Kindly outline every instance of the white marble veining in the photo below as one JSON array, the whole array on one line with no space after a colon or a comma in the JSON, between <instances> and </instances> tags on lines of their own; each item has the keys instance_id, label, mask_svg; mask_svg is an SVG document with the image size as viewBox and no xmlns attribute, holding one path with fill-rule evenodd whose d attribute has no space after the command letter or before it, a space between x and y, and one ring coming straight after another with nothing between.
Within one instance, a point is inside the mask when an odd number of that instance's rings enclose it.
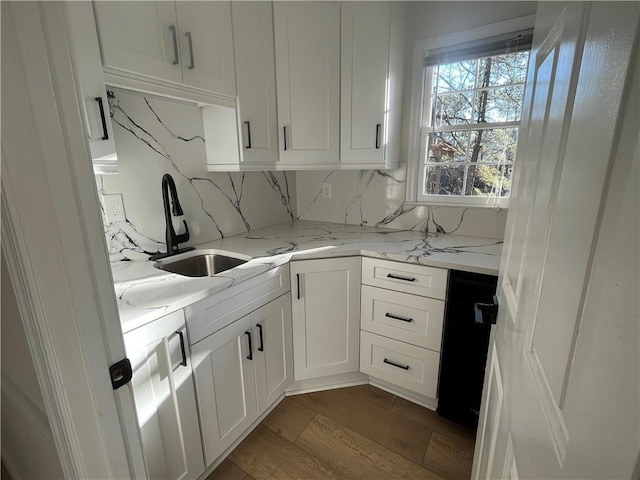
<instances>
[{"instance_id":1,"label":"white marble veining","mask_svg":"<svg viewBox=\"0 0 640 480\"><path fill-rule=\"evenodd\" d=\"M199 248L210 248L250 256L252 261L213 277L199 278L190 278L155 269L151 261L132 261L113 264L112 269L123 331L128 331L252 277L291 260L360 255L391 260L497 275L500 262L502 243L501 239L430 233L407 230L393 230L385 228L303 221L293 221L201 244Z\"/></svg>"},{"instance_id":2,"label":"white marble veining","mask_svg":"<svg viewBox=\"0 0 640 480\"><path fill-rule=\"evenodd\" d=\"M108 98L118 156L119 170L118 175L101 175L96 178L101 202L104 194L120 193L123 197L126 222L108 222L103 212L108 251L112 262L143 259L154 253L164 251L165 225L161 189L161 178L166 172L173 176L189 228L191 238L187 245L198 244L242 232L295 219L295 173L282 172L210 173L206 171L206 152L201 109L197 106L113 88Z\"/></svg>"},{"instance_id":3,"label":"white marble veining","mask_svg":"<svg viewBox=\"0 0 640 480\"><path fill-rule=\"evenodd\" d=\"M392 170L328 171L301 171L296 173L297 219L338 223L384 227L433 233L454 233L458 235L503 238L507 214L505 210L482 207L475 207L410 204L406 202L407 170L406 166ZM332 184L332 198L325 198L322 194L324 182Z\"/></svg>"}]
</instances>

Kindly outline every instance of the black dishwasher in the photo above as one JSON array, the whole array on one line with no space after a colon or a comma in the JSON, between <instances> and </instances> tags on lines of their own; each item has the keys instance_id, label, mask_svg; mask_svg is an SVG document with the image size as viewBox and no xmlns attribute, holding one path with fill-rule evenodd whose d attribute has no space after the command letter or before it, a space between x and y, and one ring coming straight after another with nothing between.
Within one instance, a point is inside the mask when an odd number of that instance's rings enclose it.
<instances>
[{"instance_id":1,"label":"black dishwasher","mask_svg":"<svg viewBox=\"0 0 640 480\"><path fill-rule=\"evenodd\" d=\"M441 360L439 384L438 414L470 428L477 428L490 332L490 324L475 324L474 303L492 303L492 298L496 291L497 277L488 275L451 270L449 276L448 293Z\"/></svg>"}]
</instances>

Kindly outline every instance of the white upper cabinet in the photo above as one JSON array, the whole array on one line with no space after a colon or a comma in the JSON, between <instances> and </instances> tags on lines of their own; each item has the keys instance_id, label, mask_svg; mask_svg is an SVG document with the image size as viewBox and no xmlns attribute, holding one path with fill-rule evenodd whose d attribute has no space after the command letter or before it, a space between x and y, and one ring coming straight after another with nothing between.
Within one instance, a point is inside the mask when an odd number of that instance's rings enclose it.
<instances>
[{"instance_id":1,"label":"white upper cabinet","mask_svg":"<svg viewBox=\"0 0 640 480\"><path fill-rule=\"evenodd\" d=\"M276 88L273 20L273 8L271 2L233 2L232 13L235 53L239 115L241 134L241 160L243 164L252 165L276 164L278 158L278 129L276 109Z\"/></svg>"},{"instance_id":2,"label":"white upper cabinet","mask_svg":"<svg viewBox=\"0 0 640 480\"><path fill-rule=\"evenodd\" d=\"M390 5L385 2L347 3L342 5L341 72L341 162L366 163L382 163L384 159L384 150L386 142L386 130L387 82L389 71Z\"/></svg>"},{"instance_id":3,"label":"white upper cabinet","mask_svg":"<svg viewBox=\"0 0 640 480\"><path fill-rule=\"evenodd\" d=\"M109 110L105 84L100 57L100 51L96 33L96 28L91 5L86 2L65 2L64 6L70 43L73 54L79 92L82 99L81 107L84 115L86 132L88 137L90 150L95 174L117 173L117 157L111 120Z\"/></svg>"},{"instance_id":4,"label":"white upper cabinet","mask_svg":"<svg viewBox=\"0 0 640 480\"><path fill-rule=\"evenodd\" d=\"M182 82L182 74L180 61L177 17L175 3L162 1L154 2L135 1L130 2L96 1L94 5L102 53L102 59L104 67L176 82Z\"/></svg>"},{"instance_id":5,"label":"white upper cabinet","mask_svg":"<svg viewBox=\"0 0 640 480\"><path fill-rule=\"evenodd\" d=\"M339 121L340 85L340 5L336 3L312 2L274 2L275 47L279 133L280 139L280 163L293 164L301 166L322 164L328 167L339 162Z\"/></svg>"},{"instance_id":6,"label":"white upper cabinet","mask_svg":"<svg viewBox=\"0 0 640 480\"><path fill-rule=\"evenodd\" d=\"M229 2L179 2L161 1L155 2L133 1L129 2L95 1L94 6L103 64L108 83L125 88L205 103L217 103L207 96L207 92L229 96L236 95L231 19Z\"/></svg>"},{"instance_id":7,"label":"white upper cabinet","mask_svg":"<svg viewBox=\"0 0 640 480\"><path fill-rule=\"evenodd\" d=\"M232 96L236 96L236 85L230 3L222 1L199 2L195 1L177 1L176 6L180 38L182 71L183 83L191 86Z\"/></svg>"}]
</instances>

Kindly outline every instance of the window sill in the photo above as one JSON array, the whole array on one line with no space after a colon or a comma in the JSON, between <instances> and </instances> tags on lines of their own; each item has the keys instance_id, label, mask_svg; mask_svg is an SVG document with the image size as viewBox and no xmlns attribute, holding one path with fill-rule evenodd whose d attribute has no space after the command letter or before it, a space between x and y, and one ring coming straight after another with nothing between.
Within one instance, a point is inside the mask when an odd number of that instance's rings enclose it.
<instances>
[{"instance_id":1,"label":"window sill","mask_svg":"<svg viewBox=\"0 0 640 480\"><path fill-rule=\"evenodd\" d=\"M507 210L509 206L509 200L508 198L500 200L497 205L492 201L487 204L487 199L476 199L482 201L472 201L470 202L468 198L460 199L462 198L453 198L451 199L448 198L444 199L428 199L417 201L405 201L404 205L411 206L440 206L466 208L478 208L498 210Z\"/></svg>"}]
</instances>

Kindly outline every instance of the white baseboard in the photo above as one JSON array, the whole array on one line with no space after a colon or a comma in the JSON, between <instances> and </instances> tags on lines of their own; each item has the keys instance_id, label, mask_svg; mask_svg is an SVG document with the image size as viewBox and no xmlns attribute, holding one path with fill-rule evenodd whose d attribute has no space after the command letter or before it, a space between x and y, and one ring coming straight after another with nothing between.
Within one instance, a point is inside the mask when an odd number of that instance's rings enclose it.
<instances>
[{"instance_id":1,"label":"white baseboard","mask_svg":"<svg viewBox=\"0 0 640 480\"><path fill-rule=\"evenodd\" d=\"M288 396L346 387L360 385L369 383L369 377L363 373L356 372L312 379L296 381L284 392Z\"/></svg>"}]
</instances>

